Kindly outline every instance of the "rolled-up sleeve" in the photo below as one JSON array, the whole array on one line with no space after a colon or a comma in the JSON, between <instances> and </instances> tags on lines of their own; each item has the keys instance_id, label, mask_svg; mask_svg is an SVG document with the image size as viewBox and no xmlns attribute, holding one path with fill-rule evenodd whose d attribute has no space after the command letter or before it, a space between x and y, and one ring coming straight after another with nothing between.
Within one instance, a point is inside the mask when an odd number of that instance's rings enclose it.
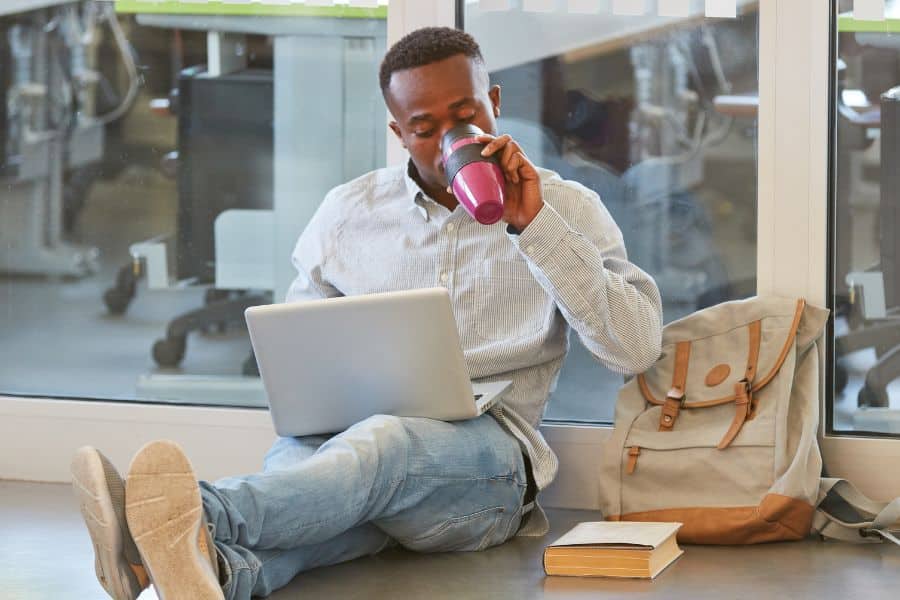
<instances>
[{"instance_id":1,"label":"rolled-up sleeve","mask_svg":"<svg viewBox=\"0 0 900 600\"><path fill-rule=\"evenodd\" d=\"M551 295L567 322L579 335L584 345L599 361L612 370L623 374L634 374L644 372L658 359L661 351L662 311L660 295L656 284L650 276L628 260L621 231L596 195L586 188L582 188L578 204L569 223L554 207L554 185L544 186L545 205L526 229L519 233L510 232L509 237L525 258L531 270L547 293ZM572 194L571 188L559 188L560 193Z\"/></svg>"}]
</instances>

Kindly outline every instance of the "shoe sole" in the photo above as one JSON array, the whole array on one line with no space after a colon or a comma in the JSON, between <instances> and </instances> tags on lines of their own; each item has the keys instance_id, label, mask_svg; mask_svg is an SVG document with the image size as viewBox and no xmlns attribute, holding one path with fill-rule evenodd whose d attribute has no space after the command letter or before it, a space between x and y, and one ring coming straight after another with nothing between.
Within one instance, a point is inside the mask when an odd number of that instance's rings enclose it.
<instances>
[{"instance_id":1,"label":"shoe sole","mask_svg":"<svg viewBox=\"0 0 900 600\"><path fill-rule=\"evenodd\" d=\"M124 542L123 535L112 502L103 465L97 450L89 447L84 447L77 450L71 464L72 486L91 539L95 554L95 570L99 581L108 594L116 600L135 600L142 591L130 566L124 558L123 548Z\"/></svg>"},{"instance_id":2,"label":"shoe sole","mask_svg":"<svg viewBox=\"0 0 900 600\"><path fill-rule=\"evenodd\" d=\"M160 600L224 600L224 595L208 558L203 554L198 545L198 536L205 521L199 487L190 462L176 443L158 440L145 445L133 459L126 480L126 516L131 532Z\"/></svg>"}]
</instances>

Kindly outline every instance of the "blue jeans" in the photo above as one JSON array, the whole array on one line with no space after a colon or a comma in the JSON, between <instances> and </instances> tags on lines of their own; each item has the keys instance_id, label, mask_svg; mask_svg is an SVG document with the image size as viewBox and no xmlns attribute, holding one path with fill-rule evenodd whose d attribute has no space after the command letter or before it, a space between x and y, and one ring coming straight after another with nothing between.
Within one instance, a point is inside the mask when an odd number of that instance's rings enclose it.
<instances>
[{"instance_id":1,"label":"blue jeans","mask_svg":"<svg viewBox=\"0 0 900 600\"><path fill-rule=\"evenodd\" d=\"M228 600L264 596L287 584L299 572L372 554L394 544L420 552L481 550L502 543L515 534L522 518L523 502L527 484L524 462L518 442L488 414L476 419L451 423L419 418L374 416L333 437L280 438L267 453L263 473L200 483L204 508L219 552L224 594Z\"/></svg>"}]
</instances>

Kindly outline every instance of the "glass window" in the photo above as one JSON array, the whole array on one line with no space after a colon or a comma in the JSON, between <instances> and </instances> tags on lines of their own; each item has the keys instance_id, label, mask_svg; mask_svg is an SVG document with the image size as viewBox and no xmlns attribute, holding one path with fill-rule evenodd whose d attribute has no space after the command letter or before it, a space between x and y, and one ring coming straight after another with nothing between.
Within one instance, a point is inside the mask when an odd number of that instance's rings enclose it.
<instances>
[{"instance_id":1,"label":"glass window","mask_svg":"<svg viewBox=\"0 0 900 600\"><path fill-rule=\"evenodd\" d=\"M665 321L669 322L709 305L756 294L756 269L758 50L758 2L738 1L737 18L706 18L703 0L686 3L688 10L676 17L658 15L656 2L646 3L654 12L639 16L614 14L607 3L593 3L594 13L569 13L567 2L557 2L551 12L528 12L521 1L508 3L464 1L464 27L480 41L493 81L503 86L500 129L517 139L535 163L595 190L622 229L630 259L656 279L663 297ZM623 378L600 367L573 335L571 349L546 414L546 419L568 421L612 421L614 402ZM507 9L487 10L507 3Z\"/></svg>"},{"instance_id":2,"label":"glass window","mask_svg":"<svg viewBox=\"0 0 900 600\"><path fill-rule=\"evenodd\" d=\"M8 7L0 1L0 394L248 405L266 404L255 367L243 321L243 308L282 297L294 273L288 257L298 235L329 188L385 164L385 112L374 73L385 50L387 1L374 8L273 3L184 3L176 1L19 0Z\"/></svg>"},{"instance_id":3,"label":"glass window","mask_svg":"<svg viewBox=\"0 0 900 600\"><path fill-rule=\"evenodd\" d=\"M884 19L868 20L852 12L852 2L835 2L834 52L831 155L833 172L831 213L832 305L834 310L833 351L833 401L829 415L831 431L900 434L900 302L900 172L897 167L900 162L900 2L888 2Z\"/></svg>"}]
</instances>

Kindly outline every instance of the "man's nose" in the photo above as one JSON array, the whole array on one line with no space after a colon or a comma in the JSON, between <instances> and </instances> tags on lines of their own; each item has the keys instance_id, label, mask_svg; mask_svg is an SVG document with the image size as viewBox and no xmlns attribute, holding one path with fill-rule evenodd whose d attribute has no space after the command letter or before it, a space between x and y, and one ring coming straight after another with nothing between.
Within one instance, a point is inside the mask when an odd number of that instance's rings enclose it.
<instances>
[{"instance_id":1,"label":"man's nose","mask_svg":"<svg viewBox=\"0 0 900 600\"><path fill-rule=\"evenodd\" d=\"M458 125L454 121L449 121L441 126L439 129L439 135L438 142L441 146L444 136L451 130Z\"/></svg>"},{"instance_id":2,"label":"man's nose","mask_svg":"<svg viewBox=\"0 0 900 600\"><path fill-rule=\"evenodd\" d=\"M443 141L444 137L453 127L453 123L448 123L448 124L441 126L438 131L439 135L437 139L437 169L442 175L445 173L443 151Z\"/></svg>"}]
</instances>

